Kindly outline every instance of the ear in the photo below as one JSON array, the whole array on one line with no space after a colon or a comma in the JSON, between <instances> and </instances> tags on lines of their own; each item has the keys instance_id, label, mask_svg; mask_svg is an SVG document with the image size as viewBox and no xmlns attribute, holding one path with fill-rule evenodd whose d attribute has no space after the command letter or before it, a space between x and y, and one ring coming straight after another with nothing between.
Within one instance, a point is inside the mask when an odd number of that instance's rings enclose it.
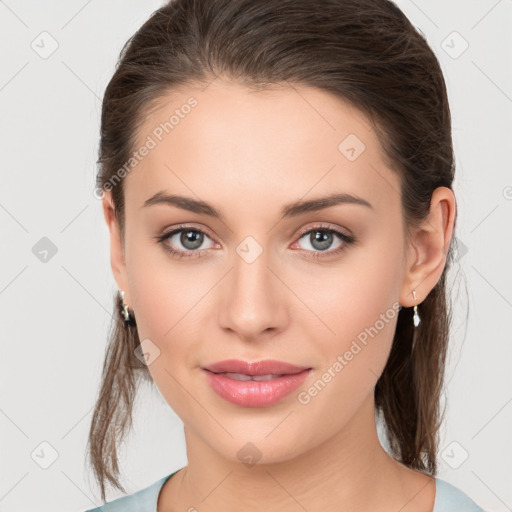
<instances>
[{"instance_id":1,"label":"ear","mask_svg":"<svg viewBox=\"0 0 512 512\"><path fill-rule=\"evenodd\" d=\"M127 274L124 253L119 226L115 213L114 203L110 191L107 191L102 199L103 214L110 233L110 258L113 275L119 289L125 291L125 303L131 306L130 292L128 284Z\"/></svg>"},{"instance_id":2,"label":"ear","mask_svg":"<svg viewBox=\"0 0 512 512\"><path fill-rule=\"evenodd\" d=\"M430 212L428 217L425 221L413 234L407 250L406 269L400 293L400 303L405 307L411 307L422 302L436 285L444 269L447 255L454 228L456 216L456 201L452 190L446 187L438 187L433 192L430 204ZM415 301L412 293L415 289L417 300Z\"/></svg>"}]
</instances>

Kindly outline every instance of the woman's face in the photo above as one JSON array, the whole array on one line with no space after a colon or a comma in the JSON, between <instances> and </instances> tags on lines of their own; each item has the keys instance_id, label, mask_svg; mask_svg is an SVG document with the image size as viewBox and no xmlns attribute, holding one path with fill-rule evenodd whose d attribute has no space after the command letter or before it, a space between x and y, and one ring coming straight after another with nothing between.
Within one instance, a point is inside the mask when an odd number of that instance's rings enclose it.
<instances>
[{"instance_id":1,"label":"woman's face","mask_svg":"<svg viewBox=\"0 0 512 512\"><path fill-rule=\"evenodd\" d=\"M411 288L405 278L409 255L405 242L398 176L385 165L378 139L363 114L325 91L297 86L258 91L216 80L203 91L193 88L174 91L160 101L138 130L136 165L124 177L126 226L124 262L114 271L120 288L126 290L125 301L134 311L149 370L163 397L183 421L188 434L227 459L239 462L246 453L264 463L288 460L355 426L367 428L370 411L373 416L373 389L383 370L390 351L400 303L410 306ZM300 386L273 403L234 403L215 392L203 367L229 358L252 362L269 358L311 369ZM359 198L361 202L342 202L323 208L290 207L332 196ZM195 211L152 197L178 196L209 204ZM338 230L349 238L342 238L328 229ZM171 255L169 248L184 256Z\"/></svg>"}]
</instances>

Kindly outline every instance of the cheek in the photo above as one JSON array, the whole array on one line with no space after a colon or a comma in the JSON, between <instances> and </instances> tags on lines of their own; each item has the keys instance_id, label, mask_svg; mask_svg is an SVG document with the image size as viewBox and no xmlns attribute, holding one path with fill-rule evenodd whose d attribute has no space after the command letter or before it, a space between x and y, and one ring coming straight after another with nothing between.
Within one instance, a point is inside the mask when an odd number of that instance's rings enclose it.
<instances>
[{"instance_id":1,"label":"cheek","mask_svg":"<svg viewBox=\"0 0 512 512\"><path fill-rule=\"evenodd\" d=\"M298 295L308 297L308 306L316 315L304 315L296 320L308 333L308 338L316 341L314 349L321 357L323 365L320 372L321 381L317 385L318 389L331 389L313 400L327 404L333 400L345 403L358 403L357 397L366 396L372 389L382 372L389 356L398 317L401 263L401 255L395 245L383 252L377 242L373 250L360 251L358 255L326 273L325 269L309 276L301 284L301 290Z\"/></svg>"},{"instance_id":2,"label":"cheek","mask_svg":"<svg viewBox=\"0 0 512 512\"><path fill-rule=\"evenodd\" d=\"M333 315L332 325L336 335L325 335L314 338L317 342L314 350L322 356L322 364L308 383L297 395L301 416L305 422L304 427L310 429L318 428L318 418L330 418L330 422L325 422L322 427L325 436L333 435L341 426L349 423L361 406L373 392L375 386L386 365L391 348L399 310L398 301L392 303L381 295L380 300L376 297L366 300L343 301L337 311L337 318Z\"/></svg>"},{"instance_id":3,"label":"cheek","mask_svg":"<svg viewBox=\"0 0 512 512\"><path fill-rule=\"evenodd\" d=\"M189 310L193 314L193 306L198 303L205 292L205 287L208 280L202 271L191 273L184 264L174 259L155 241L147 240L148 236L135 232L133 236L133 243L126 247L130 257L127 261L130 289L134 308L136 312L138 330L141 337L158 340L159 343L172 336L176 330L182 329L190 320L187 314Z\"/></svg>"},{"instance_id":4,"label":"cheek","mask_svg":"<svg viewBox=\"0 0 512 512\"><path fill-rule=\"evenodd\" d=\"M148 369L157 388L170 406L184 420L188 411L187 400L191 399L185 391L188 367L188 362L191 346L183 341L196 339L190 333L191 324L194 320L194 310L191 306L197 302L197 292L190 292L191 284L182 274L173 276L169 265L156 266L144 265L132 274L132 282L134 293L134 304L136 308L137 328L141 343L147 343L157 356L148 364Z\"/></svg>"},{"instance_id":5,"label":"cheek","mask_svg":"<svg viewBox=\"0 0 512 512\"><path fill-rule=\"evenodd\" d=\"M190 397L183 388L190 377L188 373L197 363L196 358L201 352L200 342L205 339L202 333L205 324L204 309L208 299L207 293L219 280L219 271L198 264L193 272L178 262L172 261L162 249L144 247L142 243L133 244L131 248L128 271L134 309L136 313L138 333L141 343L151 341L149 345L158 355L147 367L156 385L171 407L181 415L187 415L187 401Z\"/></svg>"},{"instance_id":6,"label":"cheek","mask_svg":"<svg viewBox=\"0 0 512 512\"><path fill-rule=\"evenodd\" d=\"M376 325L383 338L392 338L397 313L401 274L401 255L395 246L384 252L378 241L371 246L352 253L340 264L329 268L316 267L309 272L304 272L300 280L295 279L297 295L306 298L305 304L312 313L305 315L298 314L296 322L309 324L317 329L316 340L320 332L322 339L327 340L327 346L342 350L351 340L359 335L363 338L366 331ZM294 280L291 274L287 279Z\"/></svg>"}]
</instances>

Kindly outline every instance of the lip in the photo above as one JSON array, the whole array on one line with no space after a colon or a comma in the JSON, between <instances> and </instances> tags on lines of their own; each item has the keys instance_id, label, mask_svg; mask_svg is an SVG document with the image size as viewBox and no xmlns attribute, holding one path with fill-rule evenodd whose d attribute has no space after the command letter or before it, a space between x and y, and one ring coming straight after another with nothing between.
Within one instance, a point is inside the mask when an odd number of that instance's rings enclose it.
<instances>
[{"instance_id":1,"label":"lip","mask_svg":"<svg viewBox=\"0 0 512 512\"><path fill-rule=\"evenodd\" d=\"M273 360L267 360L250 363L239 360L227 360L203 367L202 371L211 387L220 397L233 404L244 407L265 407L276 403L304 383L312 368L300 366ZM273 374L281 376L267 380L261 381L250 380L246 381L236 380L220 373L239 373L252 376Z\"/></svg>"},{"instance_id":2,"label":"lip","mask_svg":"<svg viewBox=\"0 0 512 512\"><path fill-rule=\"evenodd\" d=\"M241 360L232 359L220 361L208 365L202 368L214 373L239 373L252 376L265 375L269 374L288 375L296 374L311 368L306 366L299 366L284 362L270 359L252 362L248 362Z\"/></svg>"}]
</instances>

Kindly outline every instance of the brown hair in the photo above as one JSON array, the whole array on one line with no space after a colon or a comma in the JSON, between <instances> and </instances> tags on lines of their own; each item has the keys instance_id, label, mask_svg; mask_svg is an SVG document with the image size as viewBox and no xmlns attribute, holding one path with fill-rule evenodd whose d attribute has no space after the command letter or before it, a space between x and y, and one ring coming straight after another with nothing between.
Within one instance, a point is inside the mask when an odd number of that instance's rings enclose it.
<instances>
[{"instance_id":1,"label":"brown hair","mask_svg":"<svg viewBox=\"0 0 512 512\"><path fill-rule=\"evenodd\" d=\"M390 165L400 177L402 206L407 233L427 218L433 189L440 186L452 188L454 169L450 114L445 83L438 61L424 38L395 4L387 0L172 0L152 14L123 47L115 72L106 89L102 106L97 185L101 190L131 157L140 123L160 98L175 87L208 83L220 75L244 86L263 88L274 83L289 83L315 87L342 98L367 115L376 131ZM451 314L446 295L446 275L452 261L455 237L452 239L444 270L438 282L420 306L421 324L417 327L415 349L411 347L413 336L412 308L401 308L390 356L375 389L376 410L385 420L386 434L393 456L409 467L435 475L439 428L441 421L440 403ZM95 476L105 500L105 480L125 492L118 480L117 444L131 425L133 404L140 378L152 382L148 369L134 354L140 343L136 326L124 326L117 297L113 300L116 313L104 361L101 386L89 431L90 455ZM124 234L123 182L111 188L120 231Z\"/></svg>"}]
</instances>

